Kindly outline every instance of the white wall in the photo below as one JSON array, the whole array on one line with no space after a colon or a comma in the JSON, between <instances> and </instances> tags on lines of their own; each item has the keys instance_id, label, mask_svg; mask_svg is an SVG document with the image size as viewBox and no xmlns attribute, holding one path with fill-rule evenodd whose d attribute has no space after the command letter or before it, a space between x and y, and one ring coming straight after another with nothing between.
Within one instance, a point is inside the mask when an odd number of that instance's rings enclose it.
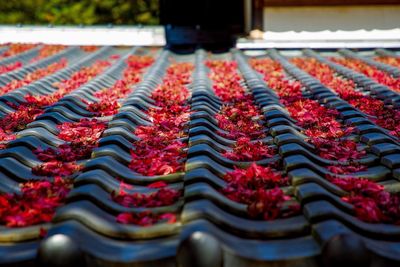
<instances>
[{"instance_id":1,"label":"white wall","mask_svg":"<svg viewBox=\"0 0 400 267\"><path fill-rule=\"evenodd\" d=\"M304 30L309 31L332 30L346 30L369 29L385 29L400 28L400 5L394 6L343 6L321 7L266 7L264 10L264 30L269 31L291 31L289 30L299 31Z\"/></svg>"}]
</instances>

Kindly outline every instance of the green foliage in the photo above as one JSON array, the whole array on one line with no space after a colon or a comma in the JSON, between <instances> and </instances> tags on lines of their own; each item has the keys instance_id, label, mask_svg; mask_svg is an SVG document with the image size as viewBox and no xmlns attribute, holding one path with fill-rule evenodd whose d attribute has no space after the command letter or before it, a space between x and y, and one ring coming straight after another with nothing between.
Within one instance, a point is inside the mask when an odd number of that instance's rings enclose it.
<instances>
[{"instance_id":1,"label":"green foliage","mask_svg":"<svg viewBox=\"0 0 400 267\"><path fill-rule=\"evenodd\" d=\"M26 24L53 24L57 25L64 24L82 24L86 25L105 24L111 23L114 24L140 24L153 25L159 23L158 16L158 0L80 0L78 1L72 0L5 0L0 3L0 24L15 24L19 23Z\"/></svg>"}]
</instances>

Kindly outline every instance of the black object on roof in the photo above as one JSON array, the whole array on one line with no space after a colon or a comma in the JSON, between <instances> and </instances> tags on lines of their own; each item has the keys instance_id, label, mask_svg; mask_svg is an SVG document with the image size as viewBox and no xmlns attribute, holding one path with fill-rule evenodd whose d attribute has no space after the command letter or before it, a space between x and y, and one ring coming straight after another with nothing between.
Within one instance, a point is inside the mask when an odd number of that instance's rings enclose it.
<instances>
[{"instance_id":1,"label":"black object on roof","mask_svg":"<svg viewBox=\"0 0 400 267\"><path fill-rule=\"evenodd\" d=\"M160 0L160 13L161 23L166 27L166 38L168 47L174 50L192 49L198 47L214 50L226 49L232 47L235 43L235 35L239 34L244 32L244 0L220 0L216 1L208 0L198 0L194 1L178 0Z\"/></svg>"}]
</instances>

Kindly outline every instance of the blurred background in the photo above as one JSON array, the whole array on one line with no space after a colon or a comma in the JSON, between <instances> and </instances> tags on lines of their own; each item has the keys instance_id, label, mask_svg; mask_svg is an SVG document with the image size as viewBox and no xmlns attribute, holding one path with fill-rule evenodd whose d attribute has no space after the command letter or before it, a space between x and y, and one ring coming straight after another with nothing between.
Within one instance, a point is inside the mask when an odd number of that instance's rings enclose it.
<instances>
[{"instance_id":1,"label":"blurred background","mask_svg":"<svg viewBox=\"0 0 400 267\"><path fill-rule=\"evenodd\" d=\"M252 14L248 14L247 30L256 29L267 31L303 31L377 29L391 29L400 27L400 0L244 0L244 9L253 10ZM109 24L118 25L160 25L159 12L159 0L31 0L2 0L0 7L0 24L52 25L105 25ZM178 0L170 0L173 2Z\"/></svg>"},{"instance_id":2,"label":"blurred background","mask_svg":"<svg viewBox=\"0 0 400 267\"><path fill-rule=\"evenodd\" d=\"M111 23L117 25L137 24L150 25L155 25L159 24L159 5L158 0L81 0L77 1L65 0L16 0L6 1L2 0L0 6L0 24L20 24L41 25L45 24L64 25L75 25L79 24L90 25L98 25Z\"/></svg>"},{"instance_id":3,"label":"blurred background","mask_svg":"<svg viewBox=\"0 0 400 267\"><path fill-rule=\"evenodd\" d=\"M0 43L15 42L33 42L87 45L93 44L106 45L164 45L172 40L179 42L188 41L191 37L205 35L197 31L204 26L217 28L224 24L233 24L231 31L239 36L238 42L240 48L293 47L326 47L329 41L328 46L341 47L348 47L350 42L355 42L353 46L376 46L377 42L386 44L391 47L400 45L400 0L210 0L50 0L2 0L0 4ZM167 26L178 24L175 20L189 21L190 31L186 28L172 28ZM209 36L210 41L229 31L221 30ZM216 6L223 6L223 12L216 13ZM170 8L160 8L160 3L168 4ZM200 42L196 38L192 38L193 43ZM195 12L200 13L199 17L195 17ZM215 12L217 19L212 19Z\"/></svg>"}]
</instances>

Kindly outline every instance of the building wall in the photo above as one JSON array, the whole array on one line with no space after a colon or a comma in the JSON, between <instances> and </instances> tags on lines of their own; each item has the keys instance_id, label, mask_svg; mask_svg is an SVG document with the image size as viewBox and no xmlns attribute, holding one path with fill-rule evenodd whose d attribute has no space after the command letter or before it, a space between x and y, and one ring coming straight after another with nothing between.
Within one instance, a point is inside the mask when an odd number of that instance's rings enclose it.
<instances>
[{"instance_id":1,"label":"building wall","mask_svg":"<svg viewBox=\"0 0 400 267\"><path fill-rule=\"evenodd\" d=\"M379 5L375 6L314 6L298 7L294 6L286 7L264 7L264 30L269 31L300 31L343 30L374 29L387 29L400 28L400 5Z\"/></svg>"}]
</instances>

